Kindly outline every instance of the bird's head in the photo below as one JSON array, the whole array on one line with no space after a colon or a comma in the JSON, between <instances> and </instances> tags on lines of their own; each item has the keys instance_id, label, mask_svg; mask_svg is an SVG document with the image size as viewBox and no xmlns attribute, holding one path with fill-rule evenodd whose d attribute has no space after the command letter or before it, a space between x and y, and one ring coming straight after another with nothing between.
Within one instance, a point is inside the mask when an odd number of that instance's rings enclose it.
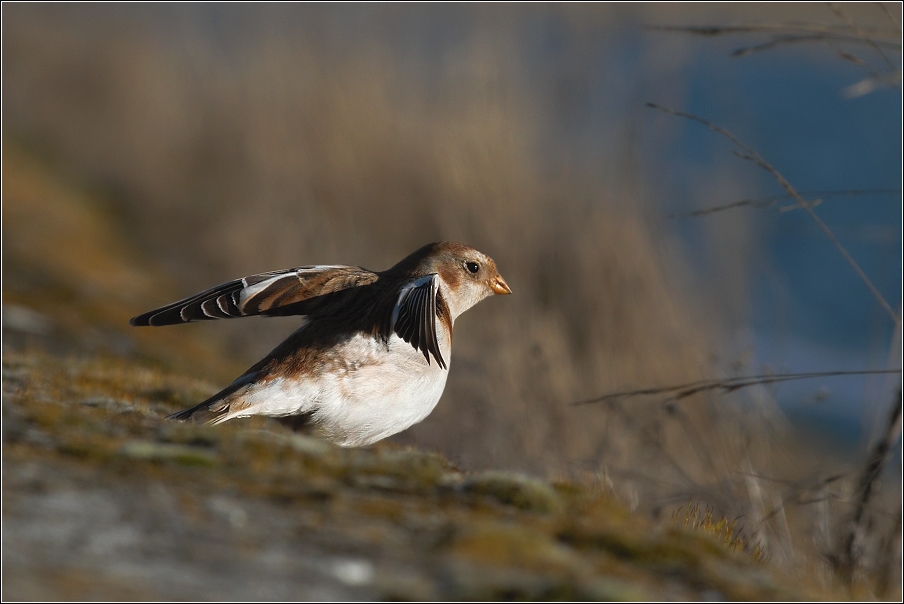
<instances>
[{"instance_id":1,"label":"bird's head","mask_svg":"<svg viewBox=\"0 0 904 604\"><path fill-rule=\"evenodd\" d=\"M439 242L426 245L397 264L391 271L401 270L410 271L411 275L417 277L434 273L439 274L441 293L448 306L453 321L459 315L490 295L497 294L512 294L511 290L499 272L492 258L469 246L454 242Z\"/></svg>"}]
</instances>

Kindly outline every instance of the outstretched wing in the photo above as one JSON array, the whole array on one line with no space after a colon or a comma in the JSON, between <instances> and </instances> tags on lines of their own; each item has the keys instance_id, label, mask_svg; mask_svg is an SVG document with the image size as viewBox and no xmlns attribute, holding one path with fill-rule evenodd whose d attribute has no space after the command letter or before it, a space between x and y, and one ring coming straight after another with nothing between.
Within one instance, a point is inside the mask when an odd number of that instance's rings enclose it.
<instances>
[{"instance_id":1,"label":"outstretched wing","mask_svg":"<svg viewBox=\"0 0 904 604\"><path fill-rule=\"evenodd\" d=\"M447 367L440 351L436 330L437 314L438 277L435 273L411 281L402 286L390 320L390 332L394 332L405 341L424 354L429 365L431 353L441 368Z\"/></svg>"},{"instance_id":2,"label":"outstretched wing","mask_svg":"<svg viewBox=\"0 0 904 604\"><path fill-rule=\"evenodd\" d=\"M378 280L378 275L361 267L320 265L300 267L254 275L220 285L190 297L140 315L130 320L132 326L161 326L203 320L223 319L256 315L307 315L305 301L339 291L370 284Z\"/></svg>"}]
</instances>

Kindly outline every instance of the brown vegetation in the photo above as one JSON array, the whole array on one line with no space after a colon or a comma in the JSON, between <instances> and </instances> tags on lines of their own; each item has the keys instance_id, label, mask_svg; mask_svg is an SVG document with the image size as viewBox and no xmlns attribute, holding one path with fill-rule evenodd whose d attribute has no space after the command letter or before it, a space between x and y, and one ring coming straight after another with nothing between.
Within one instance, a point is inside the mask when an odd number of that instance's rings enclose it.
<instances>
[{"instance_id":1,"label":"brown vegetation","mask_svg":"<svg viewBox=\"0 0 904 604\"><path fill-rule=\"evenodd\" d=\"M458 42L440 57L425 57L436 16L389 5L349 11L318 6L188 8L12 5L3 8L3 258L4 356L33 350L144 362L183 384L103 396L140 402L141 413L165 415L229 381L294 328L293 320L246 320L141 331L127 328L128 317L237 276L301 264L344 263L382 270L429 240L458 239L492 255L516 295L480 305L456 324L454 360L444 399L428 420L393 439L399 444L440 452L465 470L496 468L594 484L668 523L672 512L692 499L704 504L703 532L741 540L770 559L825 575L824 555L851 508L856 477L816 451L788 446L788 428L762 388L731 396L703 391L670 406L653 397L576 408L568 404L604 393L685 383L718 376L713 358L744 297L744 257L725 254L723 287L716 278L709 289L692 289L677 246L662 227L634 163L630 127L613 118L611 143L588 158L549 135L554 125L569 121L568 103L581 101L581 71L625 24L649 19L680 24L736 17L769 21L777 16L751 7L623 7L437 8ZM532 80L518 50L520 29L553 20L574 39L573 74L547 74ZM488 525L457 540L451 549L466 557L519 555L540 566L562 562L557 543L524 549L522 530ZM115 438L100 447L109 459L167 456L207 464L193 450L138 446L121 450ZM559 526L544 533L583 548L610 542ZM880 572L876 559L900 546L876 539L868 553L870 573ZM462 485L465 493L500 492L491 475ZM596 597L608 591L579 591L526 591L534 597ZM672 40L654 56L680 63L686 42ZM787 6L783 18L812 18L812 8ZM884 539L895 519L877 515L874 531ZM523 495L523 485L505 483L509 505ZM744 224L738 222L737 248L752 244ZM869 576L858 593L883 596ZM443 594L421 586L410 593L423 598ZM563 578L577 567L563 562ZM486 544L511 543L504 552ZM100 402L84 413L102 413Z\"/></svg>"}]
</instances>

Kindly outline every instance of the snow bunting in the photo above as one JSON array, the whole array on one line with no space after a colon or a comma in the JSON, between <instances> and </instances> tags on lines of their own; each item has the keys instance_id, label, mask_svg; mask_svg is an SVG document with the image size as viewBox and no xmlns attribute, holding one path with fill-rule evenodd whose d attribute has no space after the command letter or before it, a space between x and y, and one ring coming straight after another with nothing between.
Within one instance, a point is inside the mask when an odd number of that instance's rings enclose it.
<instances>
[{"instance_id":1,"label":"snow bunting","mask_svg":"<svg viewBox=\"0 0 904 604\"><path fill-rule=\"evenodd\" d=\"M315 428L326 438L344 447L369 445L422 421L435 407L445 387L451 354L453 324L458 316L491 294L511 294L511 290L497 270L493 259L461 243L443 242L426 245L384 272L375 272L352 266L307 266L259 274L232 281L131 319L131 326L154 326L256 315L271 316L301 315L305 322L281 344L222 391L195 406L169 417L215 424L239 417L263 415L285 418L295 426L307 425Z\"/></svg>"}]
</instances>

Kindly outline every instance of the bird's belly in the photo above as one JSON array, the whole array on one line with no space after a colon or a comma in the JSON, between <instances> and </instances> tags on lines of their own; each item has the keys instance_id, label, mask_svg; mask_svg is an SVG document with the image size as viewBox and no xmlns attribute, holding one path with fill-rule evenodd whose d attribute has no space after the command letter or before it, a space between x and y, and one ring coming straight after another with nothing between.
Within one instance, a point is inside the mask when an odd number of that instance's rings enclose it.
<instances>
[{"instance_id":1,"label":"bird's belly","mask_svg":"<svg viewBox=\"0 0 904 604\"><path fill-rule=\"evenodd\" d=\"M448 370L440 368L431 356L429 365L423 355L394 334L387 344L366 335L357 335L333 351L324 361L322 370L299 378L281 378L264 391L254 394L267 400L267 415L289 415L311 412L322 434L334 443L348 447L368 445L406 429L427 417L437 404L445 387ZM440 347L447 364L451 358L451 348L441 335Z\"/></svg>"}]
</instances>

